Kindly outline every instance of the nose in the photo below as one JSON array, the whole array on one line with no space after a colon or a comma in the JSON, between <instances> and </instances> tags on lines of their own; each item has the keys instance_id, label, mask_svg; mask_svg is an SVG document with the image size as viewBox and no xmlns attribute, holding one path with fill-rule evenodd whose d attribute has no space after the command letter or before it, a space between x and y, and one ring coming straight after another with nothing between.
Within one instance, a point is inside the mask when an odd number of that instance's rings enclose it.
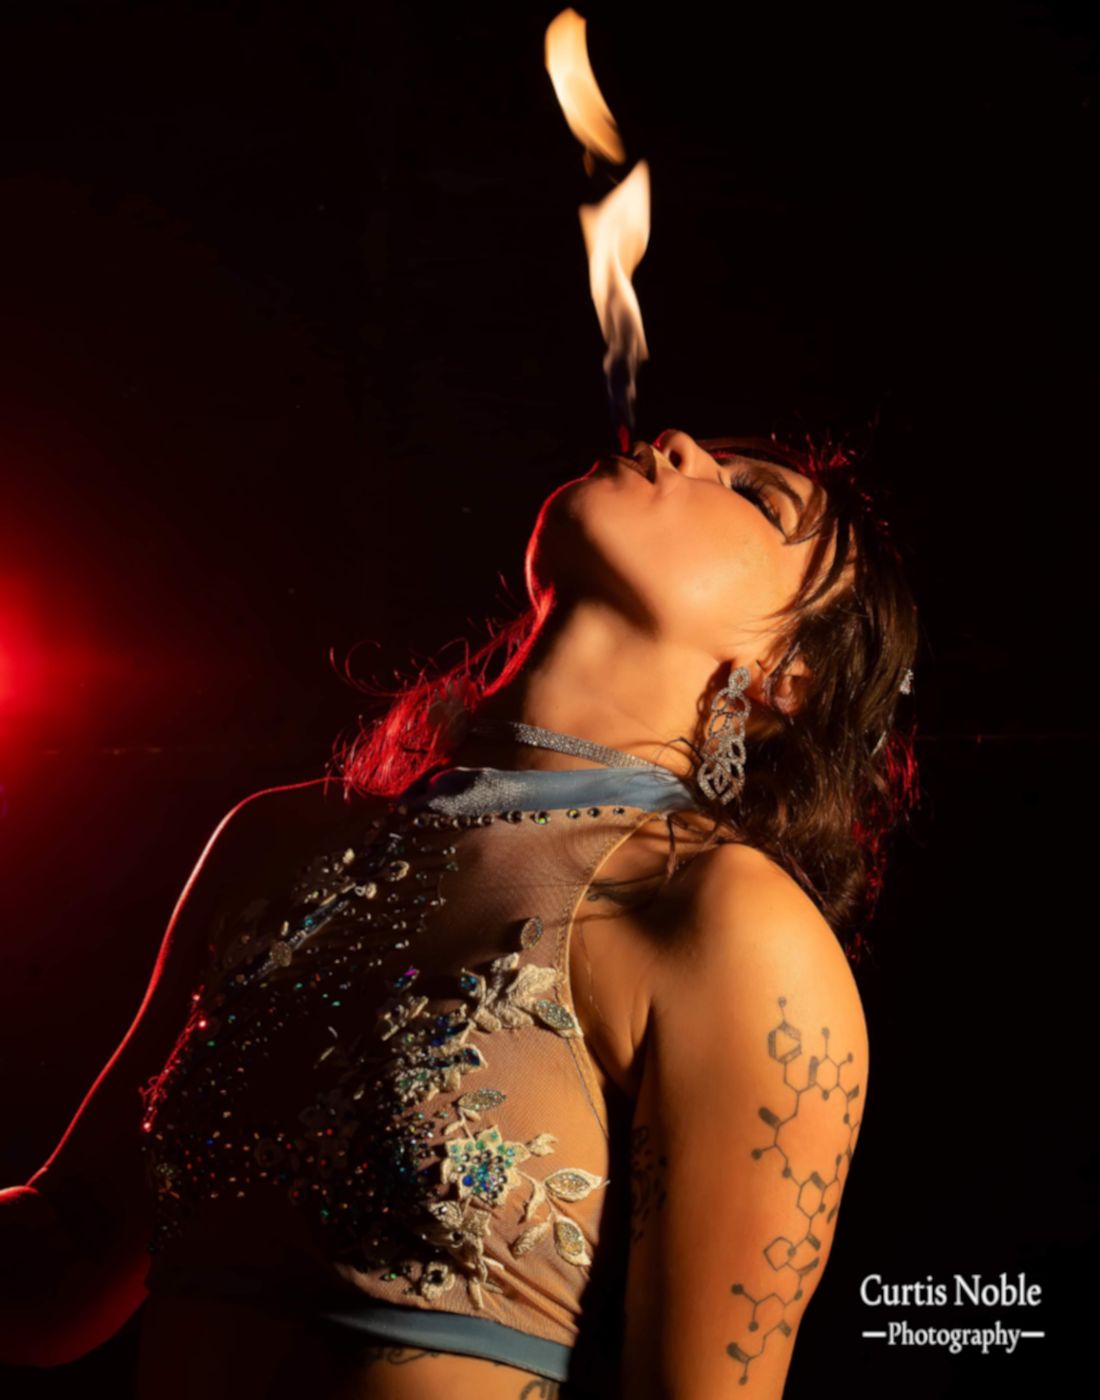
<instances>
[{"instance_id":1,"label":"nose","mask_svg":"<svg viewBox=\"0 0 1100 1400\"><path fill-rule=\"evenodd\" d=\"M676 469L686 475L702 476L713 472L714 461L689 434L672 429L661 432L654 441L654 447L666 457Z\"/></svg>"}]
</instances>

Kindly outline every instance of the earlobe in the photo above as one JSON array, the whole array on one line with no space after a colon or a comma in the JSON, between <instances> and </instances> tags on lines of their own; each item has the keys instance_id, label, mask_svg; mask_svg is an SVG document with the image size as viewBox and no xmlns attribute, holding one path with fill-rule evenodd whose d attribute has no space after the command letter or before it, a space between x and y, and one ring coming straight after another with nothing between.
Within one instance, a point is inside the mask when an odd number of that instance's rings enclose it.
<instances>
[{"instance_id":1,"label":"earlobe","mask_svg":"<svg viewBox=\"0 0 1100 1400\"><path fill-rule=\"evenodd\" d=\"M797 713L801 705L804 689L805 676L788 674L781 677L772 692L772 702L777 710L788 716Z\"/></svg>"},{"instance_id":2,"label":"earlobe","mask_svg":"<svg viewBox=\"0 0 1100 1400\"><path fill-rule=\"evenodd\" d=\"M765 696L772 706L781 713L789 716L798 712L802 705L810 678L808 669L800 657L796 654L777 677L766 676L763 687Z\"/></svg>"}]
</instances>

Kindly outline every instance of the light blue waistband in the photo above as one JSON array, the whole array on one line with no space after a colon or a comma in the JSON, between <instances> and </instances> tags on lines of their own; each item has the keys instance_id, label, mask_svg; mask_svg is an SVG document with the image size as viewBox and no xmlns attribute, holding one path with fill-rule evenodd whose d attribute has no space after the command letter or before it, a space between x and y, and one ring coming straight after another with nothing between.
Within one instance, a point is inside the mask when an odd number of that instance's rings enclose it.
<instances>
[{"instance_id":1,"label":"light blue waistband","mask_svg":"<svg viewBox=\"0 0 1100 1400\"><path fill-rule=\"evenodd\" d=\"M203 1266L169 1265L161 1261L149 1270L145 1282L150 1295L205 1295L269 1305L283 1313L387 1343L404 1344L502 1362L560 1382L567 1380L573 1349L490 1319L393 1303L367 1298L337 1297L331 1290L326 1294L303 1281L296 1285L292 1273L274 1266Z\"/></svg>"},{"instance_id":2,"label":"light blue waistband","mask_svg":"<svg viewBox=\"0 0 1100 1400\"><path fill-rule=\"evenodd\" d=\"M424 806L448 815L517 809L527 811L619 805L650 811L667 811L697 807L697 800L685 782L669 769L607 768L572 770L515 770L455 767L424 776L409 786L399 799L410 808Z\"/></svg>"},{"instance_id":3,"label":"light blue waistband","mask_svg":"<svg viewBox=\"0 0 1100 1400\"><path fill-rule=\"evenodd\" d=\"M491 1319L365 1300L363 1304L350 1304L345 1308L324 1308L311 1313L311 1317L327 1324L363 1332L366 1336L388 1342L421 1346L428 1349L494 1360L561 1382L568 1378L572 1348L519 1330Z\"/></svg>"}]
</instances>

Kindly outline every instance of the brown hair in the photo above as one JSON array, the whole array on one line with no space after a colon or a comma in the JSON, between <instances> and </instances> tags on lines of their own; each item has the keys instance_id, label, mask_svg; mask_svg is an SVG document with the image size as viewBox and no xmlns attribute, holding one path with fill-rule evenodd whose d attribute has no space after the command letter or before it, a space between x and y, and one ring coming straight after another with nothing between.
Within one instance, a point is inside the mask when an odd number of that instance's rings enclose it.
<instances>
[{"instance_id":1,"label":"brown hair","mask_svg":"<svg viewBox=\"0 0 1100 1400\"><path fill-rule=\"evenodd\" d=\"M768 679L765 704L754 706L746 732L746 780L741 796L726 806L696 791L697 805L714 823L696 854L723 839L754 845L782 866L804 888L854 958L860 954L884 878L887 838L918 799L913 720L903 730L895 715L918 645L917 611L887 526L858 479L850 454L830 444L800 450L756 437L703 442L719 458L727 452L777 463L810 479L825 490L824 506L798 540L818 536L799 591L786 609L785 652ZM428 771L446 764L461 734L462 722L486 698L513 679L529 656L554 599L546 590L533 592L529 609L491 632L490 640L449 668L423 667L415 680L393 692L353 681L364 692L393 700L383 714L348 743L339 742L334 757L348 791L394 797ZM809 673L796 714L786 714L773 700L775 689L797 655ZM701 762L711 694L701 697L697 733L684 741ZM670 813L668 879L677 867L674 830L676 813ZM836 547L827 570L821 567L835 533ZM497 676L488 678L494 660L501 664Z\"/></svg>"}]
</instances>

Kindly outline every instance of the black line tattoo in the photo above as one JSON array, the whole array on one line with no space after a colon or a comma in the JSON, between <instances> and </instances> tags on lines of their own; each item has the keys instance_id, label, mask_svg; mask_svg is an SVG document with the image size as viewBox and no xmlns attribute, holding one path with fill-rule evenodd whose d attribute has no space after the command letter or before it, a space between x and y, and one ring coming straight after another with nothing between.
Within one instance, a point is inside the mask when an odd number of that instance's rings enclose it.
<instances>
[{"instance_id":1,"label":"black line tattoo","mask_svg":"<svg viewBox=\"0 0 1100 1400\"><path fill-rule=\"evenodd\" d=\"M371 1361L380 1361L393 1365L402 1365L422 1359L441 1356L443 1353L433 1350L412 1348L399 1345L371 1345L363 1349L364 1359Z\"/></svg>"},{"instance_id":2,"label":"black line tattoo","mask_svg":"<svg viewBox=\"0 0 1100 1400\"><path fill-rule=\"evenodd\" d=\"M752 1158L762 1160L774 1151L782 1161L781 1176L790 1180L796 1191L796 1209L804 1218L804 1231L795 1241L778 1234L762 1251L768 1266L777 1275L776 1288L755 1298L740 1281L731 1285L731 1292L752 1305L746 1331L761 1334L759 1347L754 1351L737 1342L730 1342L726 1349L731 1358L742 1366L739 1384L747 1384L750 1363L762 1353L773 1331L788 1339L794 1330L782 1315L762 1327L761 1312L774 1317L776 1305L784 1312L789 1305L803 1298L803 1279L819 1267L822 1244L816 1217L825 1215L825 1224L833 1223L842 1191L841 1170L850 1168L859 1122L852 1122L851 1105L860 1095L860 1086L844 1084L843 1072L854 1059L852 1051L840 1062L831 1053L829 1028L822 1027L823 1054L810 1056L801 1082L792 1082L792 1072L803 1053L802 1032L786 1019L786 997L779 997L780 1023L768 1033L768 1056L782 1067L782 1084L794 1094L793 1108L784 1116L763 1105L757 1112L772 1131L772 1140L766 1146L752 1149ZM838 1138L843 1138L843 1147L835 1156L831 1177L811 1168L799 1179L792 1166L791 1156L782 1138L785 1127L797 1118L805 1095L815 1090L824 1103L834 1099L839 1109Z\"/></svg>"},{"instance_id":3,"label":"black line tattoo","mask_svg":"<svg viewBox=\"0 0 1100 1400\"><path fill-rule=\"evenodd\" d=\"M598 902L603 901L615 904L623 908L630 908L644 902L645 898L653 892L654 888L663 875L663 871L620 880L600 879L596 878L591 881L585 896L586 902Z\"/></svg>"},{"instance_id":4,"label":"black line tattoo","mask_svg":"<svg viewBox=\"0 0 1100 1400\"><path fill-rule=\"evenodd\" d=\"M377 1361L392 1365L402 1365L423 1359L455 1356L459 1354L429 1349L421 1349L397 1345L380 1344L364 1347L361 1354L363 1359L372 1362ZM518 1400L559 1400L559 1382L542 1376L534 1376L523 1383ZM509 1363L486 1357L477 1359L488 1362L494 1366L516 1369Z\"/></svg>"},{"instance_id":5,"label":"black line tattoo","mask_svg":"<svg viewBox=\"0 0 1100 1400\"><path fill-rule=\"evenodd\" d=\"M648 1125L639 1125L633 1129L631 1139L631 1242L636 1243L642 1238L646 1224L651 1213L661 1208L666 1198L665 1181L667 1157L656 1152L650 1140L651 1131Z\"/></svg>"}]
</instances>

